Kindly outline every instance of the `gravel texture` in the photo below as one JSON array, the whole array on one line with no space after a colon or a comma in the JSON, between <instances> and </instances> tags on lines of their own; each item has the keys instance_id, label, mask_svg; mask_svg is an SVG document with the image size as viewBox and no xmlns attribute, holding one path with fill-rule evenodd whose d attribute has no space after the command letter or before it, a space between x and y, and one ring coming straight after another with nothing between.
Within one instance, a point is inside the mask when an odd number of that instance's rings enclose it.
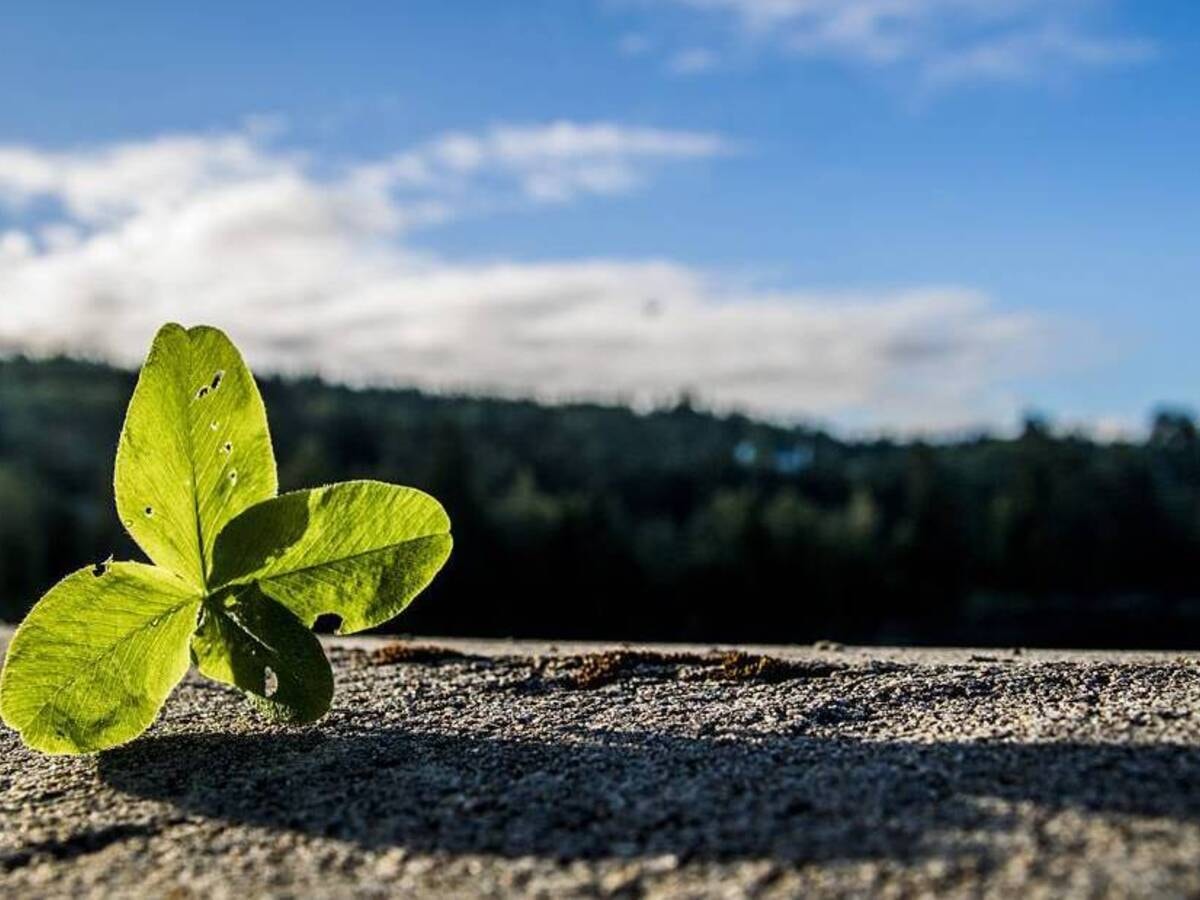
<instances>
[{"instance_id":1,"label":"gravel texture","mask_svg":"<svg viewBox=\"0 0 1200 900\"><path fill-rule=\"evenodd\" d=\"M24 749L11 732L0 734L0 895L9 896L321 897L326 896L828 896L1197 896L1200 890L1200 659L1193 655L750 648L771 656L709 654L706 648L634 648L607 654L594 646L448 641L390 646L385 641L331 642L337 680L334 710L319 725L301 729L267 726L230 691L189 675L149 733L126 747L91 758L43 757Z\"/></svg>"}]
</instances>

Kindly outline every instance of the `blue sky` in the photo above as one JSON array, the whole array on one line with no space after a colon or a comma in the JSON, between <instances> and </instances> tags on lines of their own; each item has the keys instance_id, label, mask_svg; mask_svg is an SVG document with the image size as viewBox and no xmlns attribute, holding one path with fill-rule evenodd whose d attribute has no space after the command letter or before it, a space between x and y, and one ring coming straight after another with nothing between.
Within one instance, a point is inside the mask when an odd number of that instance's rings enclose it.
<instances>
[{"instance_id":1,"label":"blue sky","mask_svg":"<svg viewBox=\"0 0 1200 900\"><path fill-rule=\"evenodd\" d=\"M555 397L596 396L653 404L686 387L715 406L828 422L850 430L1011 427L1026 408L1105 431L1138 426L1159 402L1200 406L1196 251L1200 7L1184 2L1054 0L525 0L354 4L11 4L0 38L0 288L6 295L0 344L38 351L68 349L134 361L161 317L221 323L267 368L320 371L333 377Z\"/></svg>"}]
</instances>

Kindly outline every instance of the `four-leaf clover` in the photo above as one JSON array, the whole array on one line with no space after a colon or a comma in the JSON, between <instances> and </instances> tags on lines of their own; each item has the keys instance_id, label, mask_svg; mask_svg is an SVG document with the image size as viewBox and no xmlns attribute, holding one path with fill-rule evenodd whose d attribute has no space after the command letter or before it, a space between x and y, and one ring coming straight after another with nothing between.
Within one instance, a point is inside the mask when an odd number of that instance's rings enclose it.
<instances>
[{"instance_id":1,"label":"four-leaf clover","mask_svg":"<svg viewBox=\"0 0 1200 900\"><path fill-rule=\"evenodd\" d=\"M252 376L233 344L217 328L170 325L156 335L131 401L117 451L114 482L117 508L126 529L155 564L108 562L71 573L43 596L13 635L0 681L0 715L31 747L49 753L95 752L133 739L149 726L193 661L204 676L238 687L259 711L275 721L313 722L329 709L333 687L331 668L311 627L321 614L340 617L340 635L367 629L396 616L430 582L451 553L450 521L438 501L419 490L371 481L353 481L277 496L276 468L263 404Z\"/></svg>"}]
</instances>

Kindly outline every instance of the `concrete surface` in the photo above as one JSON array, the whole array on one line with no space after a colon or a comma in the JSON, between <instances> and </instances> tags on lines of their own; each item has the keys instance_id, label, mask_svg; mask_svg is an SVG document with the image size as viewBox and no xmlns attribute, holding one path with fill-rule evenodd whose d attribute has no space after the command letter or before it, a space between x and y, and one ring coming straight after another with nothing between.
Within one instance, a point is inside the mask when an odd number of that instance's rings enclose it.
<instances>
[{"instance_id":1,"label":"concrete surface","mask_svg":"<svg viewBox=\"0 0 1200 900\"><path fill-rule=\"evenodd\" d=\"M317 726L295 729L266 726L232 692L189 675L149 734L126 747L93 758L44 757L28 752L9 731L0 735L0 890L4 897L108 896L224 897L423 896L915 896L1196 896L1200 891L1200 664L1195 655L767 648L775 661L703 655L708 648L600 655L596 646L422 640L449 651L381 650L381 640L331 642L337 678L334 710Z\"/></svg>"}]
</instances>

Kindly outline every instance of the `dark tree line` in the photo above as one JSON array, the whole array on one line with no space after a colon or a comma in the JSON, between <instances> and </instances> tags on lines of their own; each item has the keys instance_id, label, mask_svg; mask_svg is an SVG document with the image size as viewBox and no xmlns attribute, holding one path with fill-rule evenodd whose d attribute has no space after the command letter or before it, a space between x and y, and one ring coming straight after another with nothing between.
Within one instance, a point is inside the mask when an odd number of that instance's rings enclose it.
<instances>
[{"instance_id":1,"label":"dark tree line","mask_svg":"<svg viewBox=\"0 0 1200 900\"><path fill-rule=\"evenodd\" d=\"M683 405L650 414L594 405L555 407L491 399L433 397L413 391L355 391L310 380L262 382L285 489L359 476L422 486L443 500L455 522L456 550L444 574L394 627L422 633L647 639L973 643L1200 647L1200 439L1189 415L1160 412L1145 442L1104 444L1054 433L1035 419L1016 440L983 436L951 443L845 442L811 429L774 427L739 416L716 417ZM111 461L134 376L108 367L66 360L32 361L0 360L0 617L16 621L52 582L88 561L137 556L112 510Z\"/></svg>"}]
</instances>

